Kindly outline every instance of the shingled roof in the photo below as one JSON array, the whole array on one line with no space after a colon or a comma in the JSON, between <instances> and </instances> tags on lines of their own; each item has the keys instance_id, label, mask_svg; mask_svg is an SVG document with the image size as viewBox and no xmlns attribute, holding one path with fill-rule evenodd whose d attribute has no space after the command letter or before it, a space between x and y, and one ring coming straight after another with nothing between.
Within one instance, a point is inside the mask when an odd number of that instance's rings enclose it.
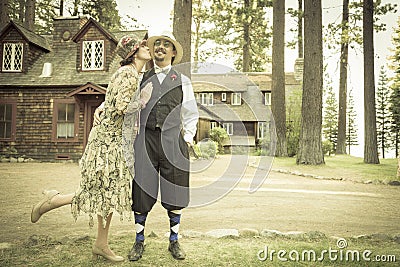
<instances>
[{"instance_id":1,"label":"shingled roof","mask_svg":"<svg viewBox=\"0 0 400 267\"><path fill-rule=\"evenodd\" d=\"M245 74L236 72L229 72L231 73L213 74L202 74L194 73L191 78L193 83L196 88L196 92L205 92L203 91L212 92L242 92L247 90L247 86L254 84L249 80Z\"/></svg>"},{"instance_id":2,"label":"shingled roof","mask_svg":"<svg viewBox=\"0 0 400 267\"><path fill-rule=\"evenodd\" d=\"M246 121L250 122L265 121L269 121L271 113L269 106L264 105L263 100L263 95L260 88L250 79L246 73L205 74L199 74L193 73L191 77L193 84L194 91L197 93L204 92L236 92L241 93L242 101L242 105L229 105L223 102L218 102L214 101L214 104L205 106L199 104L200 108L200 117L209 118L218 121Z\"/></svg>"},{"instance_id":3,"label":"shingled roof","mask_svg":"<svg viewBox=\"0 0 400 267\"><path fill-rule=\"evenodd\" d=\"M102 27L97 21L90 17L88 21L85 24L75 35L72 39L75 42L82 37L82 35L86 33L89 28L90 28L93 23L97 29L98 28L103 34L105 36L114 41L116 45L118 43L118 39L114 36L114 34Z\"/></svg>"},{"instance_id":4,"label":"shingled roof","mask_svg":"<svg viewBox=\"0 0 400 267\"><path fill-rule=\"evenodd\" d=\"M39 35L25 28L21 25L13 21L10 21L2 30L0 34L0 40L2 39L3 35L7 33L8 32L10 28L14 27L27 42L35 45L43 49L47 52L51 51L50 50L50 46L45 37Z\"/></svg>"}]
</instances>

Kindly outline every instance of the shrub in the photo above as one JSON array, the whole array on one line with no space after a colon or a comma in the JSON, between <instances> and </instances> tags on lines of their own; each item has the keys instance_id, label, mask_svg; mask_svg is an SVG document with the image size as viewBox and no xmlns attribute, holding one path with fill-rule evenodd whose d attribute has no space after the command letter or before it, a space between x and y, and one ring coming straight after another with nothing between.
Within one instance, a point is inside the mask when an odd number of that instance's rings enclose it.
<instances>
[{"instance_id":1,"label":"shrub","mask_svg":"<svg viewBox=\"0 0 400 267\"><path fill-rule=\"evenodd\" d=\"M261 138L263 139L259 139L257 143L257 149L255 153L258 156L264 156L269 155L271 154L270 147L270 140L266 138Z\"/></svg>"},{"instance_id":2,"label":"shrub","mask_svg":"<svg viewBox=\"0 0 400 267\"><path fill-rule=\"evenodd\" d=\"M334 153L334 149L333 149L334 147L332 142L328 140L324 140L322 143L322 148L324 156L325 155L331 155L331 153Z\"/></svg>"},{"instance_id":3,"label":"shrub","mask_svg":"<svg viewBox=\"0 0 400 267\"><path fill-rule=\"evenodd\" d=\"M211 140L206 140L208 141L202 141L196 144L193 148L200 159L201 158L208 159L216 156L218 148L218 147L217 143Z\"/></svg>"},{"instance_id":4,"label":"shrub","mask_svg":"<svg viewBox=\"0 0 400 267\"><path fill-rule=\"evenodd\" d=\"M223 153L224 151L223 146L224 140L225 142L228 138L228 135L225 129L220 127L216 127L212 129L211 129L209 133L210 137L211 140L217 143L218 147L218 153Z\"/></svg>"}]
</instances>

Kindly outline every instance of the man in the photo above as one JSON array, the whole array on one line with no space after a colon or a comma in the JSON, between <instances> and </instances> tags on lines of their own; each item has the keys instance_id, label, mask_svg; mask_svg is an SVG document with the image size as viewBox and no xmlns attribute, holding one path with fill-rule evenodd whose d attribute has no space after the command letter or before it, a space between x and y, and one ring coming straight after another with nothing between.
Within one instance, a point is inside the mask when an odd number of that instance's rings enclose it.
<instances>
[{"instance_id":1,"label":"man","mask_svg":"<svg viewBox=\"0 0 400 267\"><path fill-rule=\"evenodd\" d=\"M150 100L140 114L140 130L135 142L135 174L132 186L132 195L133 201L132 208L135 217L136 235L136 240L128 256L130 261L137 261L142 257L144 249L144 231L146 219L148 214L156 202L159 189L161 196L161 204L167 211L170 223L170 232L168 249L173 257L180 260L185 258L185 254L178 241L178 233L182 209L188 206L189 200L189 159L188 146L192 145L197 125L199 115L190 79L171 67L181 61L183 53L182 47L170 32L165 32L159 36L153 36L148 39L147 43L156 66L144 74L142 82L142 87L150 80L153 84L153 90Z\"/></svg>"}]
</instances>

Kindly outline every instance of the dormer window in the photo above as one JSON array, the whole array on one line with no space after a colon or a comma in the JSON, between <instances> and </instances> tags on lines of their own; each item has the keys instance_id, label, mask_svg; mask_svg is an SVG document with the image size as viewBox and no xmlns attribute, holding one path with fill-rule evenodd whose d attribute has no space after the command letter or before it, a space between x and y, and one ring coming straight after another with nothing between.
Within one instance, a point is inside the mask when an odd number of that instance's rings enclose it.
<instances>
[{"instance_id":1,"label":"dormer window","mask_svg":"<svg viewBox=\"0 0 400 267\"><path fill-rule=\"evenodd\" d=\"M4 43L3 46L3 52L2 71L7 72L22 72L23 54L23 43Z\"/></svg>"},{"instance_id":2,"label":"dormer window","mask_svg":"<svg viewBox=\"0 0 400 267\"><path fill-rule=\"evenodd\" d=\"M232 93L232 105L241 105L241 93Z\"/></svg>"},{"instance_id":3,"label":"dormer window","mask_svg":"<svg viewBox=\"0 0 400 267\"><path fill-rule=\"evenodd\" d=\"M82 70L103 70L104 66L104 40L99 40L95 41L83 41L83 45L82 62Z\"/></svg>"}]
</instances>

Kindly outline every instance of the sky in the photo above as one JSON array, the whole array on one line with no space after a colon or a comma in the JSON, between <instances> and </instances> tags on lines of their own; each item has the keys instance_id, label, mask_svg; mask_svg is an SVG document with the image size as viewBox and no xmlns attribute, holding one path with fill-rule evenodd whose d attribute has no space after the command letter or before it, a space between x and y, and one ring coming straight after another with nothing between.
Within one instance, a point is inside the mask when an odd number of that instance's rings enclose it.
<instances>
[{"instance_id":1,"label":"sky","mask_svg":"<svg viewBox=\"0 0 400 267\"><path fill-rule=\"evenodd\" d=\"M128 15L137 19L141 29L147 29L150 35L155 35L165 30L172 31L172 20L173 0L116 0L120 14L123 16ZM356 51L349 49L349 57L348 90L352 90L355 102L358 118L357 126L359 135L359 143L362 144L364 139L363 110L363 57L361 47ZM397 27L397 22L400 12L387 15L381 18L381 21L387 24L387 32L374 33L375 65L375 80L377 85L379 77L380 66L388 66L387 57L393 53L389 50L392 46L391 39L393 28ZM323 25L333 22L341 22L342 0L335 1L323 1ZM335 91L338 91L339 75L338 54L327 54L327 59L328 67L327 71L333 81L332 85ZM297 49L285 49L285 71L292 72L294 68L294 62L297 56ZM234 69L232 60L219 57L211 59L211 61ZM352 155L363 157L363 144L353 149ZM295 23L291 21L289 15L286 16L286 33L288 33L290 28L295 27ZM297 9L297 0L286 0L286 9L290 7ZM394 3L398 1L383 0L382 3ZM287 42L290 36L285 36ZM392 73L388 70L388 77ZM272 17L270 20L272 26ZM272 11L269 15L272 16Z\"/></svg>"}]
</instances>

